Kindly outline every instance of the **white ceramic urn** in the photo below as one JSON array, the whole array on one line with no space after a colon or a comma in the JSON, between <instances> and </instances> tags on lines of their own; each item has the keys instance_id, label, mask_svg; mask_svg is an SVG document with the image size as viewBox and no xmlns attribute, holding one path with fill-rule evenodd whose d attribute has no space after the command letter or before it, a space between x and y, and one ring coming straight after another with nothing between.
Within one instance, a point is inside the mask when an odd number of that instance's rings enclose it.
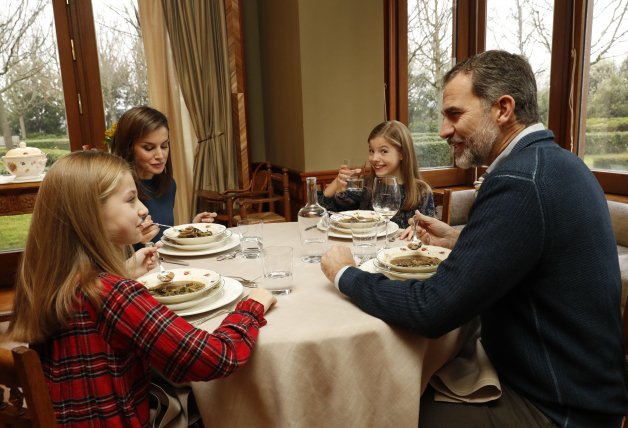
<instances>
[{"instance_id":1,"label":"white ceramic urn","mask_svg":"<svg viewBox=\"0 0 628 428\"><path fill-rule=\"evenodd\" d=\"M32 147L27 147L25 142L20 142L19 147L8 151L2 158L3 161L7 170L17 178L38 178L44 171L47 160L46 154L41 151L40 149Z\"/></svg>"}]
</instances>

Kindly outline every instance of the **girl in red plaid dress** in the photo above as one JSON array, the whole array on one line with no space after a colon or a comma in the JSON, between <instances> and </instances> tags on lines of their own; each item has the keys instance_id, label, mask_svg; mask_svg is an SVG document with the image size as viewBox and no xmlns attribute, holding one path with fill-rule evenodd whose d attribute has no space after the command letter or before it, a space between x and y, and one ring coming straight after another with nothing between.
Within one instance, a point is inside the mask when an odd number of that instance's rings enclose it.
<instances>
[{"instance_id":1,"label":"girl in red plaid dress","mask_svg":"<svg viewBox=\"0 0 628 428\"><path fill-rule=\"evenodd\" d=\"M253 289L247 300L241 302L213 333L197 329L155 300L142 284L128 278L146 272L154 262L154 252L137 252L131 269L126 259L130 246L142 238L142 220L148 214L145 206L138 200L136 187L128 165L122 158L102 152L87 151L72 153L60 159L52 166L41 184L17 281L15 307L9 330L12 339L31 343L40 355L59 425L75 427L146 427L149 420L148 393L152 371L156 370L174 383L207 380L229 375L248 360L261 326L265 325L264 314L276 300L264 289Z\"/></svg>"}]
</instances>

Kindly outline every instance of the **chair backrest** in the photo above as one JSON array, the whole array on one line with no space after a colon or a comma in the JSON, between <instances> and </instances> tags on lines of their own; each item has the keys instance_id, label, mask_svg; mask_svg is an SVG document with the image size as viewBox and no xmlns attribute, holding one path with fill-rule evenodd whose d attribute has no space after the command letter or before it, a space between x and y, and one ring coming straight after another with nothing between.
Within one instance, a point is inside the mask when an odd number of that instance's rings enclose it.
<instances>
[{"instance_id":1,"label":"chair backrest","mask_svg":"<svg viewBox=\"0 0 628 428\"><path fill-rule=\"evenodd\" d=\"M460 190L452 191L451 194L449 204L449 224L453 226L466 224L468 220L468 213L475 200L475 189L468 189L466 190Z\"/></svg>"},{"instance_id":2,"label":"chair backrest","mask_svg":"<svg viewBox=\"0 0 628 428\"><path fill-rule=\"evenodd\" d=\"M52 404L38 355L35 351L24 346L20 346L10 350L0 348L0 389L2 389L2 402L0 406L0 427L38 427L45 428L57 426Z\"/></svg>"},{"instance_id":3,"label":"chair backrest","mask_svg":"<svg viewBox=\"0 0 628 428\"><path fill-rule=\"evenodd\" d=\"M237 202L239 206L240 212L239 218L255 216L269 222L284 221L291 221L290 195L288 170L284 167L280 173L273 172L270 163L259 164L251 179L250 193L238 197ZM276 213L276 205L277 201L281 203L283 210L283 217ZM282 189L279 193L275 193L275 184Z\"/></svg>"},{"instance_id":4,"label":"chair backrest","mask_svg":"<svg viewBox=\"0 0 628 428\"><path fill-rule=\"evenodd\" d=\"M434 203L436 210L437 218L444 222L448 224L450 223L450 203L452 190L448 188L443 189L435 189L433 193Z\"/></svg>"}]
</instances>

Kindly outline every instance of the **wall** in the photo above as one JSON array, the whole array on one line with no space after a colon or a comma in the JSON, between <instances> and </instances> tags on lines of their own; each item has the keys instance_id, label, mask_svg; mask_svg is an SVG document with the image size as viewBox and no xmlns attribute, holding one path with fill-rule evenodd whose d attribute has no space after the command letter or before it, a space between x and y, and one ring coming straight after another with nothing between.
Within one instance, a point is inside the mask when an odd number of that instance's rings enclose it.
<instances>
[{"instance_id":1,"label":"wall","mask_svg":"<svg viewBox=\"0 0 628 428\"><path fill-rule=\"evenodd\" d=\"M258 45L246 35L245 49L259 49L262 93L261 103L249 98L249 118L263 116L265 159L275 164L303 171L313 171L337 168L343 159L349 158L356 164L362 164L367 158L366 138L370 130L384 119L383 6L381 0L257 0L259 34ZM250 129L252 152L257 156L256 144L260 144L259 129ZM251 67L247 63L247 86L252 82Z\"/></svg>"}]
</instances>

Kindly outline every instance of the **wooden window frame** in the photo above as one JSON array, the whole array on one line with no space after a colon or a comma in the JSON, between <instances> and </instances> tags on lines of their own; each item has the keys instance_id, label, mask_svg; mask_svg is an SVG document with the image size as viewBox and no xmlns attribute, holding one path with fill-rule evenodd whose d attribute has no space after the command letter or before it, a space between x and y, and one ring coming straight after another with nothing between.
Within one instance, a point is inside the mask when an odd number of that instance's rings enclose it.
<instances>
[{"instance_id":1,"label":"wooden window frame","mask_svg":"<svg viewBox=\"0 0 628 428\"><path fill-rule=\"evenodd\" d=\"M553 31L548 126L554 132L558 145L581 156L584 152L584 144L577 143L584 140L586 113L581 107L586 102L588 83L590 34L586 29L591 28L592 10L592 0L555 0L553 28L560 31ZM408 96L407 53L407 0L384 0L385 32L385 67L386 99L389 117L408 124ZM485 49L487 0L457 0L454 9L453 49L457 60L462 60ZM472 169L461 175L459 167L422 170L422 176L435 187L471 185L476 173ZM592 170L606 193L628 196L628 173ZM573 112L569 106L570 95L573 100Z\"/></svg>"},{"instance_id":2,"label":"wooden window frame","mask_svg":"<svg viewBox=\"0 0 628 428\"><path fill-rule=\"evenodd\" d=\"M71 151L80 150L86 145L96 148L102 149L104 140L105 124L96 38L91 0L52 0L62 80L69 138Z\"/></svg>"}]
</instances>

